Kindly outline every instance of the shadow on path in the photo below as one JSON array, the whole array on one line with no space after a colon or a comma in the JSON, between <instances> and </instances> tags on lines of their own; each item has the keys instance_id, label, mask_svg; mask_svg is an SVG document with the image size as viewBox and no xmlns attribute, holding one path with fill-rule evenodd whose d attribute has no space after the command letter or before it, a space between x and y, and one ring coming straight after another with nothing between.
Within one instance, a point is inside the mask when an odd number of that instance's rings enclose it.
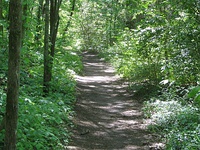
<instances>
[{"instance_id":1,"label":"shadow on path","mask_svg":"<svg viewBox=\"0 0 200 150\"><path fill-rule=\"evenodd\" d=\"M94 54L86 52L83 57L84 69L85 76L77 76L76 79L78 83L79 97L75 109L77 115L75 117L74 122L76 126L74 130L74 134L71 142L67 149L72 150L84 150L94 149L111 150L115 149L140 150L146 150L150 149L150 140L152 137L145 129L145 125L142 121L141 104L135 100L133 100L126 90L127 85L122 82L119 77L114 74L114 69L106 63L100 59Z\"/></svg>"}]
</instances>

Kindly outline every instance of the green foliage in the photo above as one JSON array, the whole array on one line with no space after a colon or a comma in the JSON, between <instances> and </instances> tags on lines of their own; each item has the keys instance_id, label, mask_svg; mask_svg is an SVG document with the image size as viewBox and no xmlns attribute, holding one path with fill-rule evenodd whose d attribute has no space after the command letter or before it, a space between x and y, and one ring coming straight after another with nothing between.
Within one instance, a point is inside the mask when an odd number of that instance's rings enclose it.
<instances>
[{"instance_id":1,"label":"green foliage","mask_svg":"<svg viewBox=\"0 0 200 150\"><path fill-rule=\"evenodd\" d=\"M178 1L173 1L165 0L163 1L151 1L138 3L139 7L131 8L134 16L130 21L135 25L119 31L116 37L117 41L106 50L100 52L104 53L104 56L110 54L110 58L118 71L122 76L133 81L144 81L148 80L152 83L157 84L161 81L166 79L175 81L178 85L198 84L199 78L199 60L200 55L199 50L199 28L198 11L193 11L199 9L199 3L195 0L188 4ZM123 11L129 11L129 8Z\"/></svg>"},{"instance_id":2,"label":"green foliage","mask_svg":"<svg viewBox=\"0 0 200 150\"><path fill-rule=\"evenodd\" d=\"M199 109L199 86L194 89L190 88L199 85L200 77L200 68L199 57L200 59L199 46L200 33L199 26L199 6L200 4L198 0L177 0L173 1L169 0L163 0L139 1L131 0L129 1L121 0L117 2L107 1L103 4L99 1L91 1L83 0L82 14L80 15L82 19L79 24L82 38L80 40L82 49L93 50L100 52L100 56L111 62L119 75L131 82L129 89L136 96L150 100L145 103L144 111L146 116L154 121L150 127L152 130L163 134L166 140L166 149L192 149L197 150L199 147L199 126L200 122Z\"/></svg>"},{"instance_id":3,"label":"green foliage","mask_svg":"<svg viewBox=\"0 0 200 150\"><path fill-rule=\"evenodd\" d=\"M150 98L155 97L159 95L160 95L161 92L159 92L163 89L160 86L149 84L148 81L144 81L146 82L133 82L129 83L128 89L130 93L131 92L133 94L136 99L138 99L138 101L140 101L144 102L145 100L149 100Z\"/></svg>"},{"instance_id":4,"label":"green foliage","mask_svg":"<svg viewBox=\"0 0 200 150\"><path fill-rule=\"evenodd\" d=\"M55 61L54 62L54 77L52 81L52 85L51 92L48 97L43 97L42 88L42 75L40 74L43 70L41 65L42 59L40 52L26 54L31 59L23 60L23 68L21 74L21 83L19 105L19 112L18 135L18 139L17 148L21 150L32 149L66 149L64 148L68 143L70 138L70 134L69 130L73 125L71 119L73 115L73 106L75 102L75 88L76 84L73 78L73 76L76 72L80 73L82 66L79 56L74 52L66 52L65 50L57 52ZM5 86L6 79L1 73L1 78L0 107L1 107L0 112L2 115L5 111L5 97L6 99ZM4 136L2 133L0 136L0 147L3 141ZM0 120L2 120L2 116L0 116Z\"/></svg>"},{"instance_id":5,"label":"green foliage","mask_svg":"<svg viewBox=\"0 0 200 150\"><path fill-rule=\"evenodd\" d=\"M188 103L186 105L185 101L187 101L187 100L171 91L164 91L163 94L158 97L151 98L151 100L146 102L145 101L145 106L143 109L144 112L146 117L151 119L151 123L149 126L150 131L158 132L163 135L166 139L166 149L185 149L183 150L191 149L198 150L200 141L199 137L200 133L199 127L200 121L200 112L199 108L198 108L193 105ZM184 101L184 103L181 102Z\"/></svg>"},{"instance_id":6,"label":"green foliage","mask_svg":"<svg viewBox=\"0 0 200 150\"><path fill-rule=\"evenodd\" d=\"M186 130L179 132L181 131L171 131L171 135L170 133L169 138L170 139L168 143L168 145L166 149L178 149L189 150L187 149L192 150L198 150L200 146L199 144L200 142L200 138L199 140L200 131L199 133L200 128L198 125L195 130L195 127L192 131L190 130Z\"/></svg>"},{"instance_id":7,"label":"green foliage","mask_svg":"<svg viewBox=\"0 0 200 150\"><path fill-rule=\"evenodd\" d=\"M1 116L0 114L0 119L1 121L3 119L3 115L2 115L5 111L5 103L6 93L5 92L1 87L0 92L0 109L1 107L0 112Z\"/></svg>"},{"instance_id":8,"label":"green foliage","mask_svg":"<svg viewBox=\"0 0 200 150\"><path fill-rule=\"evenodd\" d=\"M71 120L69 119L72 114L72 109L70 104L75 100L67 95L55 93L48 97L44 98L40 96L34 97L28 97L26 94L25 97L21 96L19 105L20 109L19 114L18 137L18 141L17 145L18 149L22 150L29 149L45 149L54 148L63 149L63 146L67 144L70 135L67 128L71 125Z\"/></svg>"},{"instance_id":9,"label":"green foliage","mask_svg":"<svg viewBox=\"0 0 200 150\"><path fill-rule=\"evenodd\" d=\"M198 105L199 105L200 108L200 86L198 86L194 88L188 93L188 96L189 98L193 98L195 103Z\"/></svg>"},{"instance_id":10,"label":"green foliage","mask_svg":"<svg viewBox=\"0 0 200 150\"><path fill-rule=\"evenodd\" d=\"M40 149L48 150L51 149L64 149L68 143L71 136L70 129L73 125L71 119L73 115L73 107L76 99L75 96L75 89L76 83L73 76L77 73L81 73L82 69L82 63L80 58L77 53L76 46L72 46L73 42L73 33L69 34L64 38L60 32L64 29L64 22L68 22L64 19L62 26L59 30L58 39L56 43L56 48L53 71L53 77L51 83L50 95L43 97L43 34L43 30L39 31L41 34L40 38L37 42L35 38L37 31L36 27L38 22L36 18L38 3L27 2L29 8L27 13L24 17L25 24L24 25L25 29L23 44L21 51L21 61L20 84L19 113L17 149L22 150L31 149L29 150ZM0 94L0 121L2 121L3 116L1 115L5 113L6 86L7 80L6 76L7 64L7 40L5 37L4 41L0 41L1 46L0 55ZM0 135L0 149L3 148L4 136L4 129ZM38 25L43 27L43 22ZM69 5L65 4L64 9Z\"/></svg>"},{"instance_id":11,"label":"green foliage","mask_svg":"<svg viewBox=\"0 0 200 150\"><path fill-rule=\"evenodd\" d=\"M70 18L71 5L69 1L64 2L60 9L60 21L58 34L56 45L55 58L53 64L53 77L51 83L50 95L44 98L42 90L43 72L43 35L44 17L43 15L38 18L39 9L39 1L24 1L24 5L27 9L23 17L24 24L23 45L21 52L21 82L19 112L19 124L18 131L19 141L17 145L19 149L62 149L69 139L69 135L68 128L71 124L70 118L73 113L72 109L75 98L74 96L76 83L73 78L75 73L81 73L82 69L81 59L78 55L81 50L98 51L100 55L108 60L115 66L117 73L132 83L129 88L137 96L152 99L148 102L146 102L144 110L147 117L152 118L154 125L150 126L153 131L162 131L167 139L167 149L192 149L196 150L199 146L199 122L200 90L199 85L200 77L199 48L200 40L199 11L200 5L199 0L150 0L146 1L140 0L119 0L121 1L107 0L103 1L97 0L82 0L76 2L74 16ZM3 0L3 20L0 20L0 24L4 27L3 33L0 38L0 110L1 114L5 112L6 82L8 46L7 31L8 23L5 18L8 16L8 1ZM3 133L0 136L0 146L3 141ZM66 32L66 26L70 19L71 23Z\"/></svg>"},{"instance_id":12,"label":"green foliage","mask_svg":"<svg viewBox=\"0 0 200 150\"><path fill-rule=\"evenodd\" d=\"M55 55L53 71L53 77L51 83L51 88L50 93L47 97L43 97L42 86L41 84L43 79L42 74L43 70L42 63L43 59L42 55L39 50L35 53L25 53L26 57L31 58L23 60L23 67L21 75L21 92L19 108L20 108L19 115L18 138L19 139L17 145L18 149L56 149L63 149L68 143L70 138L70 134L69 129L72 125L71 119L73 115L73 107L75 100L75 88L76 84L73 76L77 73L81 73L82 68L82 64L79 56L76 53L78 52L63 48L65 42L60 42L61 38L58 42L58 49Z\"/></svg>"}]
</instances>

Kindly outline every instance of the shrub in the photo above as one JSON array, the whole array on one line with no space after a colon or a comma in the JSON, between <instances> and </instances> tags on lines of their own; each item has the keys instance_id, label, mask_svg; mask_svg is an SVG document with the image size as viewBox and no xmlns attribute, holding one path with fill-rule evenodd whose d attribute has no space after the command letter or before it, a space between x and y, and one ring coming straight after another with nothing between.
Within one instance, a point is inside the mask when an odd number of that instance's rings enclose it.
<instances>
[{"instance_id":1,"label":"shrub","mask_svg":"<svg viewBox=\"0 0 200 150\"><path fill-rule=\"evenodd\" d=\"M144 112L146 117L151 118L151 123L149 127L150 131L158 132L163 135L166 139L166 148L172 150L182 149L185 150L198 150L200 141L200 125L199 127L200 121L200 111L198 107L196 107L192 104L186 103L187 102L182 103L183 99L172 93L173 94L168 93L164 93L160 96L156 98L155 97L153 98L149 101L145 102L145 106L143 109Z\"/></svg>"}]
</instances>

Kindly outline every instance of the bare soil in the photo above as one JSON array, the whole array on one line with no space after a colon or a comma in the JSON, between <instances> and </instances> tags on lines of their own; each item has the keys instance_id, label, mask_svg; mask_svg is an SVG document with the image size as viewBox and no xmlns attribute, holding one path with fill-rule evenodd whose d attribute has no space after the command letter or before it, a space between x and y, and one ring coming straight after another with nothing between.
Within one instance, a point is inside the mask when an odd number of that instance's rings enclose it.
<instances>
[{"instance_id":1,"label":"bare soil","mask_svg":"<svg viewBox=\"0 0 200 150\"><path fill-rule=\"evenodd\" d=\"M150 150L161 149L156 141L156 136L149 133L146 129L146 125L143 120L143 115L141 111L142 103L132 96L127 91L127 83L123 82L115 73L114 69L107 63L99 58L96 54L86 52L83 54L84 72L84 76L75 76L78 83L78 100L76 104L75 109L76 115L74 119L75 128L73 132L72 141L66 149L73 150L97 150L95 149L104 150Z\"/></svg>"}]
</instances>

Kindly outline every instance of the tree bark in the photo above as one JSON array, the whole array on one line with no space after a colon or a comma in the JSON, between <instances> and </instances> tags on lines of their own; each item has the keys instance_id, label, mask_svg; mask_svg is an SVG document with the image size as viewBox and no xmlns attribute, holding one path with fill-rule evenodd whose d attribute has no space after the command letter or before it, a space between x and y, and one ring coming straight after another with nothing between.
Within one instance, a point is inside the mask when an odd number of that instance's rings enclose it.
<instances>
[{"instance_id":1,"label":"tree bark","mask_svg":"<svg viewBox=\"0 0 200 150\"><path fill-rule=\"evenodd\" d=\"M54 56L55 50L55 45L57 34L59 23L59 10L62 0L51 0L50 13L50 34L51 50L51 57L53 60Z\"/></svg>"},{"instance_id":2,"label":"tree bark","mask_svg":"<svg viewBox=\"0 0 200 150\"><path fill-rule=\"evenodd\" d=\"M49 44L49 23L50 25L49 16L49 11L50 13L49 8L49 0L45 0L45 28L44 43L44 72L43 79L44 77L43 82L43 90L44 94L50 93L49 92L49 83L51 80L51 74L48 72L51 72L50 65L50 59Z\"/></svg>"},{"instance_id":3,"label":"tree bark","mask_svg":"<svg viewBox=\"0 0 200 150\"><path fill-rule=\"evenodd\" d=\"M62 0L50 0L50 4L48 0L48 11L47 13L47 9L46 11L45 24L45 40L44 65L44 87L43 91L45 95L49 93L50 87L50 82L52 78L52 74L53 62L55 51L55 45L57 34L59 23L59 10ZM48 35L49 34L49 24L50 26L50 36ZM52 43L51 44L49 47L48 42ZM49 12L49 5L50 5L50 10ZM50 18L48 13L50 12ZM47 3L46 6L47 8ZM47 35L47 31L48 33ZM50 50L49 49L50 46Z\"/></svg>"},{"instance_id":4,"label":"tree bark","mask_svg":"<svg viewBox=\"0 0 200 150\"><path fill-rule=\"evenodd\" d=\"M5 130L5 116L3 115L2 114L3 118L0 124L0 133L4 128Z\"/></svg>"},{"instance_id":5,"label":"tree bark","mask_svg":"<svg viewBox=\"0 0 200 150\"><path fill-rule=\"evenodd\" d=\"M0 124L0 133L5 127L5 116ZM2 0L0 0L0 20L4 19L3 18L2 11ZM4 39L3 38L3 25L0 25L0 38ZM0 44L1 46L1 41Z\"/></svg>"},{"instance_id":6,"label":"tree bark","mask_svg":"<svg viewBox=\"0 0 200 150\"><path fill-rule=\"evenodd\" d=\"M2 4L2 0L0 0L0 20L4 19L3 18L2 11L3 7ZM3 36L3 25L0 25L0 36L4 37Z\"/></svg>"},{"instance_id":7,"label":"tree bark","mask_svg":"<svg viewBox=\"0 0 200 150\"><path fill-rule=\"evenodd\" d=\"M75 9L76 0L73 0L72 3L72 5L70 14L69 18L70 17L65 28L64 32L63 33L63 37L65 34L67 30L68 32L68 29L71 23L72 17L74 13Z\"/></svg>"},{"instance_id":8,"label":"tree bark","mask_svg":"<svg viewBox=\"0 0 200 150\"><path fill-rule=\"evenodd\" d=\"M36 30L35 41L38 43L41 38L41 33L42 27L41 23L42 19L42 15L44 8L43 6L44 0L39 0L39 4L37 12L37 23Z\"/></svg>"},{"instance_id":9,"label":"tree bark","mask_svg":"<svg viewBox=\"0 0 200 150\"><path fill-rule=\"evenodd\" d=\"M9 40L9 52L8 69L8 73L7 94L6 104L5 125L5 132L6 130L5 137L5 145L4 149L7 150L16 150L17 129L18 111L18 107L19 87L19 83L20 77L19 79L20 73L19 75L20 57L21 40L22 32L22 5L21 0L10 0L9 7L9 14L10 26L9 31L10 29Z\"/></svg>"}]
</instances>

